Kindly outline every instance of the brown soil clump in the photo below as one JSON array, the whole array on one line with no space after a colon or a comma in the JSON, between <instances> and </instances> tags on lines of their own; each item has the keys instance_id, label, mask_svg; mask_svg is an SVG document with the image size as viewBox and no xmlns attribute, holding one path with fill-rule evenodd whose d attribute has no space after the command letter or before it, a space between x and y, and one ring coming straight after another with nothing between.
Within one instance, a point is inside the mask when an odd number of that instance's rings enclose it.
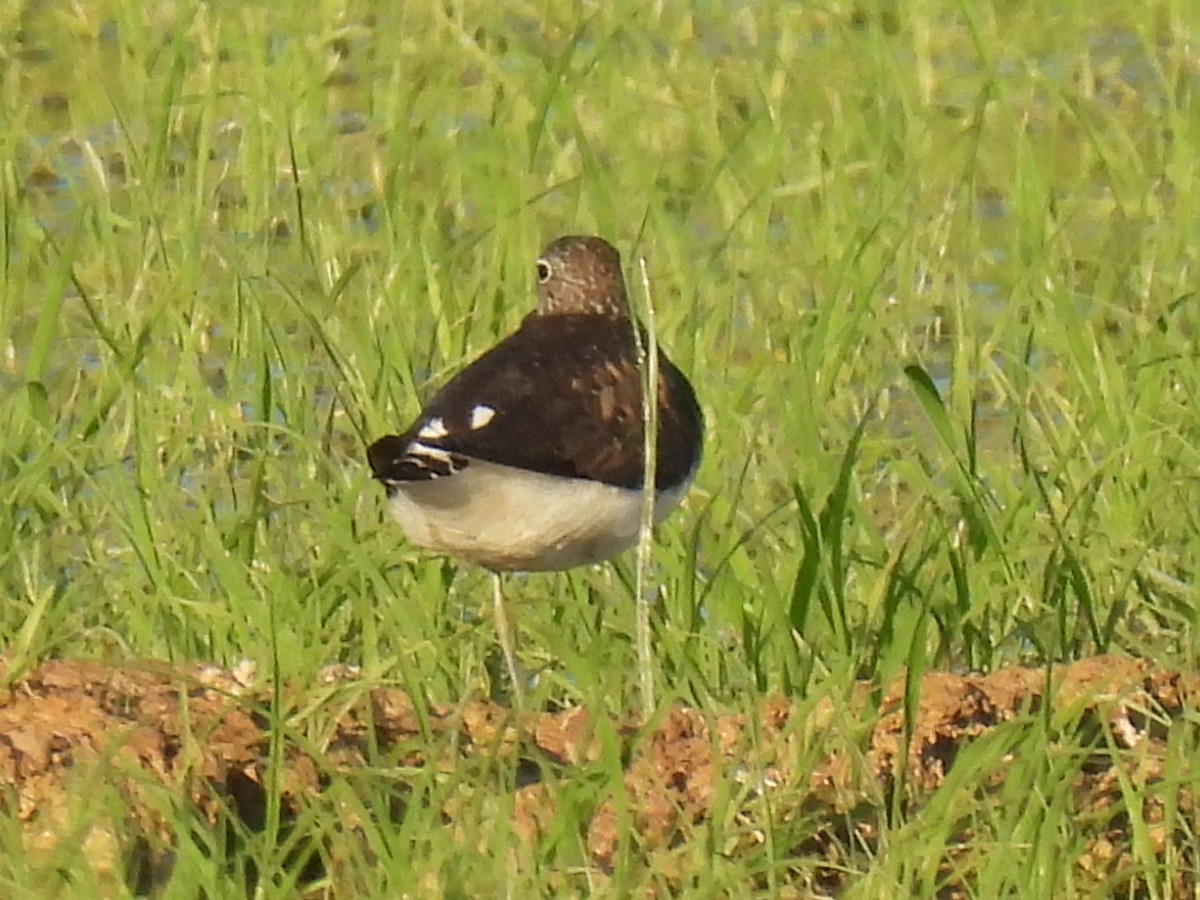
<instances>
[{"instance_id":1,"label":"brown soil clump","mask_svg":"<svg viewBox=\"0 0 1200 900\"><path fill-rule=\"evenodd\" d=\"M794 886L805 894L834 894L847 885L854 855L877 847L880 828L893 817L913 814L963 766L983 766L962 784L979 796L1001 789L1005 779L1004 726L1042 727L1049 747L1057 742L1090 749L1071 775L1076 809L1087 824L1087 849L1073 863L1096 883L1139 892L1131 857L1134 834L1157 855L1186 853L1178 822L1195 823L1195 799L1185 785L1149 791L1138 822L1131 821L1126 802L1127 787L1165 784L1170 735L1196 718L1198 677L1158 669L1144 660L1106 655L1053 669L1009 669L982 676L930 672L910 685L902 675L888 686L857 685L845 697L770 701L752 711L719 715L676 706L650 724L597 722L583 709L521 715L484 702L420 709L398 689L366 687L351 668L323 672L324 701L297 736L298 704L313 705L314 688L274 702L249 665L227 670L211 667L123 666L73 661L49 662L15 679L0 697L0 777L8 814L20 822L27 851L47 855L72 828L92 868L137 891L150 888L169 873L173 836L184 805L199 827L237 827L240 834L260 831L269 818L292 823L337 773L355 772L386 758L393 767L433 767L451 773L468 757L502 758L527 771L513 799L516 832L529 843L538 841L555 817L555 781L619 752L625 796L599 802L591 813L585 845L598 872L610 870L625 851L654 856L660 861L699 834L714 815L737 824L719 852L733 857L761 846L766 830L802 821L801 839L783 852L796 860ZM125 818L80 822L79 799L93 783L118 793ZM296 867L336 885L336 862L316 846L296 842ZM969 871L970 859L946 859L945 871ZM457 812L448 805L442 814L450 831ZM988 736L994 738L995 757L983 756ZM964 825L960 844L970 846L970 825ZM345 830L362 825L347 812ZM1175 889L1189 895L1196 885L1180 883ZM952 877L943 896L955 896Z\"/></svg>"}]
</instances>

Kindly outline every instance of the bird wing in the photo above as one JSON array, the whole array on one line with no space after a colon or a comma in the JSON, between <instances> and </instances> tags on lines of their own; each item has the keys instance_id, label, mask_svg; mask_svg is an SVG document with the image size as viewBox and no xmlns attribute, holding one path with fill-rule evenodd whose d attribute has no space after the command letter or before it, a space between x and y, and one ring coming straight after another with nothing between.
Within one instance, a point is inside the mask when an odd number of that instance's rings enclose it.
<instances>
[{"instance_id":1,"label":"bird wing","mask_svg":"<svg viewBox=\"0 0 1200 900\"><path fill-rule=\"evenodd\" d=\"M630 320L581 316L528 317L522 327L459 373L433 398L406 433L380 439L367 451L375 476L386 484L451 476L475 459L552 475L584 478L624 487L640 487L643 476L643 435L640 378ZM660 359L658 460L656 482L660 487L681 484L697 463L703 422L693 391L683 375L663 354Z\"/></svg>"}]
</instances>

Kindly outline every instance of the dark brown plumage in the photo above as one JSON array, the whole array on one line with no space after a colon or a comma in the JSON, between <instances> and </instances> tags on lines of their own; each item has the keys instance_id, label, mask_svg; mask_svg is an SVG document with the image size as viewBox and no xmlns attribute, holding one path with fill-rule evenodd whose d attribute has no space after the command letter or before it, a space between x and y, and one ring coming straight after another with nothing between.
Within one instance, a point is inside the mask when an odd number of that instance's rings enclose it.
<instances>
[{"instance_id":1,"label":"dark brown plumage","mask_svg":"<svg viewBox=\"0 0 1200 900\"><path fill-rule=\"evenodd\" d=\"M593 316L576 314L548 316L535 313L515 332L454 378L431 402L403 435L384 438L369 449L375 476L386 483L429 478L466 466L471 457L551 475L596 480L619 487L640 488L643 478L643 426L640 377L629 319L596 320ZM660 489L675 486L687 477L698 459L701 419L694 393L681 372L660 353L660 373L656 484ZM437 447L451 454L450 466L437 467L411 460L408 448L433 418L443 421L446 437L420 439L420 445ZM482 406L496 411L487 428L471 429L471 412Z\"/></svg>"}]
</instances>

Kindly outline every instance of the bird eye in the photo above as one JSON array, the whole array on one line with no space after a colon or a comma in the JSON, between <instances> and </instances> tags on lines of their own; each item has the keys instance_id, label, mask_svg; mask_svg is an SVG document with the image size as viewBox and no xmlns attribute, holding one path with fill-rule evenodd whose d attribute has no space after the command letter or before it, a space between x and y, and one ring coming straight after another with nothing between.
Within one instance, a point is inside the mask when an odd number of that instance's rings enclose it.
<instances>
[{"instance_id":1,"label":"bird eye","mask_svg":"<svg viewBox=\"0 0 1200 900\"><path fill-rule=\"evenodd\" d=\"M550 264L545 259L540 259L536 261L536 272L538 283L543 284L550 280L552 272Z\"/></svg>"}]
</instances>

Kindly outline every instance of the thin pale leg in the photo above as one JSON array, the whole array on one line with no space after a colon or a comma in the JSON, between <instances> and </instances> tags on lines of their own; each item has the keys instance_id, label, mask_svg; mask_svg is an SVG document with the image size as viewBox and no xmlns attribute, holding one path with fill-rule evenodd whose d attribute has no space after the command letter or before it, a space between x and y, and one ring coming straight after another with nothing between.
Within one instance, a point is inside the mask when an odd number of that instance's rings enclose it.
<instances>
[{"instance_id":1,"label":"thin pale leg","mask_svg":"<svg viewBox=\"0 0 1200 900\"><path fill-rule=\"evenodd\" d=\"M514 699L517 707L523 706L523 691L516 657L512 623L509 618L503 596L502 577L498 572L492 572L495 627L511 682Z\"/></svg>"}]
</instances>

